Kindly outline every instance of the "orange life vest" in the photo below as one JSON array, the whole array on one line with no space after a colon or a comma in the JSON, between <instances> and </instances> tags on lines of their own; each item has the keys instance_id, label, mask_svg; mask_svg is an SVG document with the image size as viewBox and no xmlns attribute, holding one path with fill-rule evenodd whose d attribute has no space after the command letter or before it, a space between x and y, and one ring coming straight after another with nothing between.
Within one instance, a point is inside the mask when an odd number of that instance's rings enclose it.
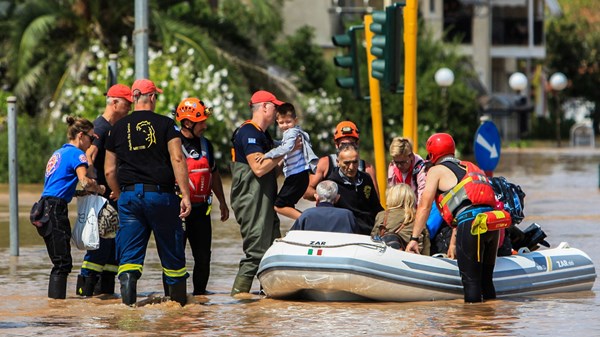
<instances>
[{"instance_id":1,"label":"orange life vest","mask_svg":"<svg viewBox=\"0 0 600 337\"><path fill-rule=\"evenodd\" d=\"M190 199L191 203L203 203L209 201L211 194L212 174L208 155L209 148L207 140L203 137L201 137L201 145L202 147L200 155L201 157L196 159L189 154L185 148L184 149L188 170L190 193Z\"/></svg>"},{"instance_id":2,"label":"orange life vest","mask_svg":"<svg viewBox=\"0 0 600 337\"><path fill-rule=\"evenodd\" d=\"M453 188L446 192L438 194L436 201L437 206L444 220L452 226L456 225L454 222L457 211L465 206L474 205L487 205L496 208L497 204L492 186L488 178L481 169L469 162L460 160L459 165L466 167L467 172L461 181Z\"/></svg>"}]
</instances>

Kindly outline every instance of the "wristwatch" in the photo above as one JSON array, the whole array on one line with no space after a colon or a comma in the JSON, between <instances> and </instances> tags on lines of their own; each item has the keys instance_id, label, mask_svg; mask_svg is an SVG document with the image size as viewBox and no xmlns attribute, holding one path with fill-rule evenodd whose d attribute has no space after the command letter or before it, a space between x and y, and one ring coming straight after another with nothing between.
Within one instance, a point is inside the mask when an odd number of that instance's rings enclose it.
<instances>
[{"instance_id":1,"label":"wristwatch","mask_svg":"<svg viewBox=\"0 0 600 337\"><path fill-rule=\"evenodd\" d=\"M410 239L410 241L417 241L418 242L419 241L419 237L411 236Z\"/></svg>"}]
</instances>

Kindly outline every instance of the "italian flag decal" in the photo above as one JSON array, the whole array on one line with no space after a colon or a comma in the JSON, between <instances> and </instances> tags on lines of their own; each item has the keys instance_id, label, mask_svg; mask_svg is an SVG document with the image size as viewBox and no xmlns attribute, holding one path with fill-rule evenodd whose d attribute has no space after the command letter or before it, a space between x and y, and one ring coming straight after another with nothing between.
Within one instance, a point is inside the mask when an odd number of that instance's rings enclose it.
<instances>
[{"instance_id":1,"label":"italian flag decal","mask_svg":"<svg viewBox=\"0 0 600 337\"><path fill-rule=\"evenodd\" d=\"M318 255L318 256L322 255L322 249L308 249L308 255Z\"/></svg>"}]
</instances>

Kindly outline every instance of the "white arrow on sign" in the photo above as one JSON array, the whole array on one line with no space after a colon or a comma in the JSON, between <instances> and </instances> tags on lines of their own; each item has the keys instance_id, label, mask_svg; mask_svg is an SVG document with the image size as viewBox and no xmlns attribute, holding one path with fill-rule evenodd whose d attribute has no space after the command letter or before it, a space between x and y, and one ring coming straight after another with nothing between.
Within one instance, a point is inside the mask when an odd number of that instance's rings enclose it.
<instances>
[{"instance_id":1,"label":"white arrow on sign","mask_svg":"<svg viewBox=\"0 0 600 337\"><path fill-rule=\"evenodd\" d=\"M483 147L490 152L490 158L496 158L498 157L498 153L495 144L491 145L488 142L481 134L477 135L476 143L481 145Z\"/></svg>"}]
</instances>

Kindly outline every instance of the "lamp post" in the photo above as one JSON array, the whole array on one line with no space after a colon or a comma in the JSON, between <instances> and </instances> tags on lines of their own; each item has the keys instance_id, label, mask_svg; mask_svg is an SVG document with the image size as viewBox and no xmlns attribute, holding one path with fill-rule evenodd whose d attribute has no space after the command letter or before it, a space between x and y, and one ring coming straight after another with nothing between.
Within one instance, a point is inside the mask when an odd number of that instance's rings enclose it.
<instances>
[{"instance_id":1,"label":"lamp post","mask_svg":"<svg viewBox=\"0 0 600 337\"><path fill-rule=\"evenodd\" d=\"M444 67L437 70L435 74L435 82L441 89L443 108L443 113L442 111L443 119L442 118L443 126L443 130L441 131L448 132L448 106L447 91L448 87L452 85L454 81L454 75L453 71L448 68Z\"/></svg>"},{"instance_id":2,"label":"lamp post","mask_svg":"<svg viewBox=\"0 0 600 337\"><path fill-rule=\"evenodd\" d=\"M527 86L528 82L527 78L523 73L519 72L514 72L509 78L509 85L511 89L521 94L521 93Z\"/></svg>"},{"instance_id":3,"label":"lamp post","mask_svg":"<svg viewBox=\"0 0 600 337\"><path fill-rule=\"evenodd\" d=\"M521 126L521 120L522 122L521 116L516 116L516 112L517 106L522 104L522 100L525 96L523 91L527 88L528 82L526 75L520 72L514 72L509 78L508 85L509 83L510 88L518 94L519 99L515 101L511 100L511 116L514 112L515 114L514 116L518 122L517 138L520 139L522 127Z\"/></svg>"},{"instance_id":4,"label":"lamp post","mask_svg":"<svg viewBox=\"0 0 600 337\"><path fill-rule=\"evenodd\" d=\"M555 118L556 124L556 133L557 147L561 147L561 138L560 133L561 115L562 113L560 105L560 101L559 92L566 88L568 82L566 76L560 72L555 72L550 78L550 85L554 93L556 104Z\"/></svg>"}]
</instances>

